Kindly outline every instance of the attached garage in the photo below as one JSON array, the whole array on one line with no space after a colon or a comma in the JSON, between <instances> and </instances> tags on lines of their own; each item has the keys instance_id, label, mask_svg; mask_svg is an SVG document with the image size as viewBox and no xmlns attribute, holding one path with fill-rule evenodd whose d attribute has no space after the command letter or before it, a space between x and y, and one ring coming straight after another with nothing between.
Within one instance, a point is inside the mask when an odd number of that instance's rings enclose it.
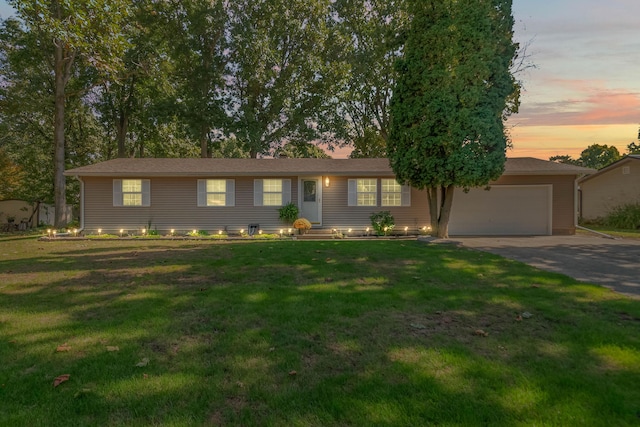
<instances>
[{"instance_id":1,"label":"attached garage","mask_svg":"<svg viewBox=\"0 0 640 427\"><path fill-rule=\"evenodd\" d=\"M494 185L488 190L478 188L472 189L466 193L460 189L456 190L454 197L453 208L449 226L449 234L457 235L552 235L552 220L553 186L549 184L543 185Z\"/></svg>"}]
</instances>

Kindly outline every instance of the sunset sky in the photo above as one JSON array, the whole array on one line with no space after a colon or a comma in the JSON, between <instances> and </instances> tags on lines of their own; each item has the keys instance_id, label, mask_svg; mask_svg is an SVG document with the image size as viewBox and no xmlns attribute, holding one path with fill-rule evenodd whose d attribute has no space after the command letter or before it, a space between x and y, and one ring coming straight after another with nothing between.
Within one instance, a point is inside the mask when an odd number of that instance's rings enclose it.
<instances>
[{"instance_id":1,"label":"sunset sky","mask_svg":"<svg viewBox=\"0 0 640 427\"><path fill-rule=\"evenodd\" d=\"M640 26L637 21L640 16L640 0L513 0L516 40L523 45L527 44L528 61L535 66L517 75L524 85L520 112L508 121L514 148L507 153L511 157L531 156L545 159L555 154L569 154L577 158L583 149L592 144L615 145L623 154L629 142L636 141L640 122ZM5 1L0 0L0 16L7 17L11 12Z\"/></svg>"}]
</instances>

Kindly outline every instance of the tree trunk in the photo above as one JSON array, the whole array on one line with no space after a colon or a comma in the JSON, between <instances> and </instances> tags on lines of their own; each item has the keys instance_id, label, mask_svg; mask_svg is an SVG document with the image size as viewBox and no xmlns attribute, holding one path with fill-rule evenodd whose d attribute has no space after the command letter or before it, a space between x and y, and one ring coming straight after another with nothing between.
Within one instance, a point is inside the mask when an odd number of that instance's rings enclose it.
<instances>
[{"instance_id":1,"label":"tree trunk","mask_svg":"<svg viewBox=\"0 0 640 427\"><path fill-rule=\"evenodd\" d=\"M54 104L54 195L55 211L54 224L56 228L62 227L66 225L66 183L64 173L65 167L65 88L67 79L64 53L64 49L60 41L56 41L54 48L55 99Z\"/></svg>"},{"instance_id":2,"label":"tree trunk","mask_svg":"<svg viewBox=\"0 0 640 427\"><path fill-rule=\"evenodd\" d=\"M202 124L204 125L201 125L200 134L200 138L201 158L208 158L209 156L208 143L208 127L206 124Z\"/></svg>"},{"instance_id":3,"label":"tree trunk","mask_svg":"<svg viewBox=\"0 0 640 427\"><path fill-rule=\"evenodd\" d=\"M452 205L455 187L452 184L446 187L442 187L442 193L440 211L438 231L438 238L448 238L448 228Z\"/></svg>"},{"instance_id":4,"label":"tree trunk","mask_svg":"<svg viewBox=\"0 0 640 427\"><path fill-rule=\"evenodd\" d=\"M439 207L438 198L438 187L428 187L426 190L428 199L430 216L431 234L433 236L438 236L438 222L439 214L438 205Z\"/></svg>"},{"instance_id":5,"label":"tree trunk","mask_svg":"<svg viewBox=\"0 0 640 427\"><path fill-rule=\"evenodd\" d=\"M125 145L127 132L128 132L128 116L124 111L120 111L118 119L116 125L117 136L118 152L118 158L123 158L127 156Z\"/></svg>"},{"instance_id":6,"label":"tree trunk","mask_svg":"<svg viewBox=\"0 0 640 427\"><path fill-rule=\"evenodd\" d=\"M430 221L432 230L431 235L440 238L448 238L448 227L451 211L455 186L451 185L446 187L430 187L426 189L429 203ZM439 196L439 189L441 193Z\"/></svg>"}]
</instances>

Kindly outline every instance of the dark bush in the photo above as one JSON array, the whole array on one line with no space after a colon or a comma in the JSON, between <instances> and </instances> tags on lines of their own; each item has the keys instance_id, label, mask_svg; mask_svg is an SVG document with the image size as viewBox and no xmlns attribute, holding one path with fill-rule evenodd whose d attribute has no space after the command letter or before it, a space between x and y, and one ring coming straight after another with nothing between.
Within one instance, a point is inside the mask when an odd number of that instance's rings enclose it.
<instances>
[{"instance_id":1,"label":"dark bush","mask_svg":"<svg viewBox=\"0 0 640 427\"><path fill-rule=\"evenodd\" d=\"M604 224L607 226L622 229L640 229L640 204L626 204L613 208L611 211L604 219Z\"/></svg>"}]
</instances>

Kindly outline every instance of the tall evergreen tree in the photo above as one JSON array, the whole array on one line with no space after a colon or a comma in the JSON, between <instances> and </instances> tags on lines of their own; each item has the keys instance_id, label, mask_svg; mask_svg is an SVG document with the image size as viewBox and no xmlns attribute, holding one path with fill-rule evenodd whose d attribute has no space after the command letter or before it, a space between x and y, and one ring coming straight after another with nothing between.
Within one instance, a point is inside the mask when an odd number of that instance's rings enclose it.
<instances>
[{"instance_id":1,"label":"tall evergreen tree","mask_svg":"<svg viewBox=\"0 0 640 427\"><path fill-rule=\"evenodd\" d=\"M409 4L410 22L402 60L397 63L399 75L391 104L392 124L388 148L390 163L400 182L426 190L429 199L431 226L438 237L447 237L455 186L465 188L484 186L501 175L504 169L508 139L504 126L505 117L517 109L519 86L509 71L518 47L513 41L512 0L410 0Z\"/></svg>"}]
</instances>

